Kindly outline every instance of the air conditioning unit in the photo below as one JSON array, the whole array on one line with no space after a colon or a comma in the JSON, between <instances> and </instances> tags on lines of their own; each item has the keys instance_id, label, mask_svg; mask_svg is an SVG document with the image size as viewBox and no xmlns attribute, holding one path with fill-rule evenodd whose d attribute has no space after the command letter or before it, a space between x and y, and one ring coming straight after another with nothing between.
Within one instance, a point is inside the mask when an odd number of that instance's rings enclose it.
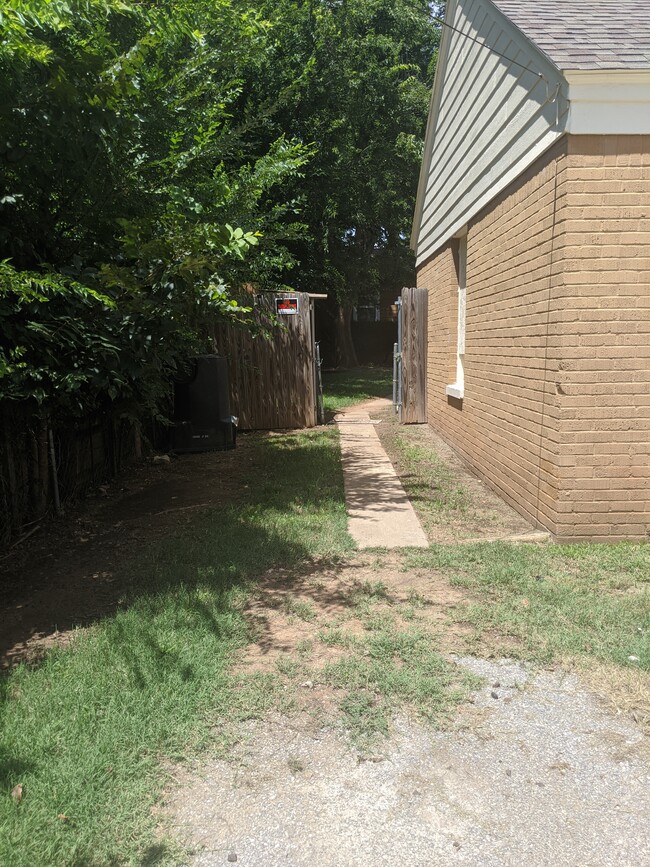
<instances>
[{"instance_id":1,"label":"air conditioning unit","mask_svg":"<svg viewBox=\"0 0 650 867\"><path fill-rule=\"evenodd\" d=\"M231 414L229 400L229 385L227 359L216 355L206 355L192 358L189 373L174 383L174 423L171 429L171 450L177 453L188 453L230 449L234 448L236 443L236 419Z\"/></svg>"}]
</instances>

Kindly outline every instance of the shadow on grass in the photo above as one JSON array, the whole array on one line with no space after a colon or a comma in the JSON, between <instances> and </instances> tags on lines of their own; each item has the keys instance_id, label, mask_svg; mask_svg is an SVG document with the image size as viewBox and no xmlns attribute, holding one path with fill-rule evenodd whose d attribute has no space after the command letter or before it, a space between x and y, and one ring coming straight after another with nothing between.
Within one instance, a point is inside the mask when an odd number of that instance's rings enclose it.
<instances>
[{"instance_id":1,"label":"shadow on grass","mask_svg":"<svg viewBox=\"0 0 650 867\"><path fill-rule=\"evenodd\" d=\"M150 847L154 821L150 808L159 792L159 759L186 756L210 740L215 726L254 715L275 699L272 678L243 684L229 674L234 653L250 639L243 608L256 577L279 569L288 581L302 563L333 561L352 548L347 534L337 433L331 430L257 438L252 447L255 459L242 474L238 503L206 511L180 531L155 540L121 568L130 588L117 611L76 636L71 648L50 650L36 669L20 666L1 679L0 756L4 756L2 787L5 793L20 781L27 792L19 808L0 791L0 863L23 865L38 863L156 863L156 847Z\"/></svg>"},{"instance_id":2,"label":"shadow on grass","mask_svg":"<svg viewBox=\"0 0 650 867\"><path fill-rule=\"evenodd\" d=\"M317 434L268 436L257 434L242 437L237 451L183 458L141 491L101 504L92 536L79 544L75 520L55 537L50 548L35 551L16 573L14 585L1 587L6 614L0 634L0 664L9 667L22 659L38 663L43 647L79 626L89 626L113 615L120 603L129 603L137 595L155 593L183 582L229 586L238 575L287 559L292 562L312 553L311 539L305 544L298 531L290 533L274 519L278 512L291 514L317 507L333 482L340 481L339 457L330 440Z\"/></svg>"}]
</instances>

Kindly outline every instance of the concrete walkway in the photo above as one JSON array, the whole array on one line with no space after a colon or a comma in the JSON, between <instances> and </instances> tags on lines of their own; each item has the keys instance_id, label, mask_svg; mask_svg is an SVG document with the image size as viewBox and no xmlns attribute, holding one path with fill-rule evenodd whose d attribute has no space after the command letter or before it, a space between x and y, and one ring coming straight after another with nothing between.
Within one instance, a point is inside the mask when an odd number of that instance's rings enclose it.
<instances>
[{"instance_id":1,"label":"concrete walkway","mask_svg":"<svg viewBox=\"0 0 650 867\"><path fill-rule=\"evenodd\" d=\"M378 437L370 413L384 409L389 405L389 401L379 399L343 410L334 417L340 433L346 504L348 515L348 530L360 548L373 548L428 547L428 540L413 508Z\"/></svg>"}]
</instances>

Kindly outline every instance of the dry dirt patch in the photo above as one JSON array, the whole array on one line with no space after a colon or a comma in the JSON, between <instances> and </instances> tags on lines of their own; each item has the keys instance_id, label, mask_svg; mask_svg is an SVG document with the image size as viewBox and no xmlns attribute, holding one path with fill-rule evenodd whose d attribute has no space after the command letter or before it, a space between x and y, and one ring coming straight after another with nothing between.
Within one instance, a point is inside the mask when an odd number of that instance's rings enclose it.
<instances>
[{"instance_id":1,"label":"dry dirt patch","mask_svg":"<svg viewBox=\"0 0 650 867\"><path fill-rule=\"evenodd\" d=\"M318 641L318 630L337 628L350 637L363 635L366 630L362 617L362 597L371 595L374 615L389 613L397 627L409 627L414 621L437 633L441 650L449 652L460 648L459 638L466 631L451 622L450 612L467 598L461 591L452 587L444 576L432 570L405 569L398 553L359 554L336 566L316 564L299 572L274 570L261 578L246 612L254 639L238 664L238 670L245 672L274 670L282 657L295 655L312 658L317 669L342 655L341 647ZM305 644L316 640L318 647L312 654Z\"/></svg>"},{"instance_id":2,"label":"dry dirt patch","mask_svg":"<svg viewBox=\"0 0 650 867\"><path fill-rule=\"evenodd\" d=\"M0 633L0 667L6 668L19 661L36 662L49 646L68 644L76 628L89 625L112 613L123 596L135 589L122 567L144 546L163 536L181 531L205 511L221 505L236 496L242 467L253 460L251 445L253 437L240 437L237 450L174 458L169 464L147 461L133 467L110 483L100 485L78 504L69 507L65 518L42 526L40 530L0 560L0 602L3 612L3 627Z\"/></svg>"}]
</instances>

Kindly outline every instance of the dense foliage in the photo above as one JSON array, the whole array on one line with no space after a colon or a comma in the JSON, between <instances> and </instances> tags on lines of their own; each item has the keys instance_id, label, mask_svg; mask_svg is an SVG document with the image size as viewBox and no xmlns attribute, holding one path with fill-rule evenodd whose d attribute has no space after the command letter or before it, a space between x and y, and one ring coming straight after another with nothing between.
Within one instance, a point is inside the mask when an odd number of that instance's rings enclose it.
<instances>
[{"instance_id":1,"label":"dense foliage","mask_svg":"<svg viewBox=\"0 0 650 867\"><path fill-rule=\"evenodd\" d=\"M35 409L82 414L99 405L117 414L155 407L171 371L190 353L208 344L212 316L245 319L246 309L232 295L264 269L266 281L278 280L289 260L280 239L295 234L295 204L271 197L272 189L300 170L309 150L280 134L257 153L243 145L232 110L240 93L242 68L264 49L266 26L256 13L238 10L226 2L155 3L149 6L110 1L87 3L12 3L0 16L5 37L0 52L0 105L2 194L0 198L0 250L5 259L0 272L0 398L32 401ZM264 267L243 264L253 246L265 251ZM272 243L260 233L273 227Z\"/></svg>"},{"instance_id":2,"label":"dense foliage","mask_svg":"<svg viewBox=\"0 0 650 867\"><path fill-rule=\"evenodd\" d=\"M282 131L303 141L316 141L316 152L298 186L305 200L303 218L310 231L291 248L301 265L294 279L301 290L327 291L334 302L329 311L339 314L339 362L350 365L355 363L349 341L349 319L352 307L358 300L377 301L382 288L396 291L414 280L414 264L408 241L410 233L431 86L440 32L431 12L441 10L424 0L351 0L299 3L294 0L266 0L261 9L274 22L272 46L265 56L264 74L247 82L248 99L259 103L281 95L266 132L269 140Z\"/></svg>"},{"instance_id":3,"label":"dense foliage","mask_svg":"<svg viewBox=\"0 0 650 867\"><path fill-rule=\"evenodd\" d=\"M246 287L278 288L288 282L299 289L326 291L347 307L360 295L375 293L388 274L399 275L410 265L406 239L412 210L437 33L424 0L310 0L269 0L256 6L246 0L9 0L0 11L0 298L0 399L30 400L36 412L82 414L97 406L118 414L155 409L169 375L187 354L209 345L212 318L228 317L247 324Z\"/></svg>"}]
</instances>

